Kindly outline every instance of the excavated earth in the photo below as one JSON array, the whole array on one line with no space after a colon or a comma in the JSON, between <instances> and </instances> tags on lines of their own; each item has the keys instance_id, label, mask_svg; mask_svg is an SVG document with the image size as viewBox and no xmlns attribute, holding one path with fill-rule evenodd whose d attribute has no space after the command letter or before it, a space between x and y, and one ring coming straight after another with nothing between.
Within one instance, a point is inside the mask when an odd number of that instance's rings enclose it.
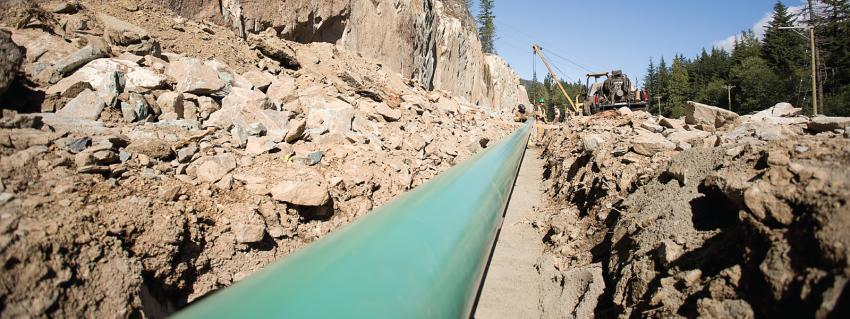
<instances>
[{"instance_id":1,"label":"excavated earth","mask_svg":"<svg viewBox=\"0 0 850 319\"><path fill-rule=\"evenodd\" d=\"M788 104L781 104L753 115L741 116L724 110L690 102L685 120L661 118L642 111L609 111L589 117L571 118L562 128L548 130L544 138L545 187L549 202L535 221L548 247L548 261L540 265L548 279L561 283L561 289L552 293L561 303L553 303L563 317L689 317L722 318L788 317L847 318L850 310L850 245L850 190L850 140L847 135L850 118L805 117Z\"/></svg>"},{"instance_id":2,"label":"excavated earth","mask_svg":"<svg viewBox=\"0 0 850 319\"><path fill-rule=\"evenodd\" d=\"M122 1L107 3L48 2L37 6L25 0L3 3L1 39L3 79L19 66L20 74L0 101L0 313L0 317L163 317L208 294L233 283L363 215L371 209L424 182L508 134L516 126L503 121L505 111L474 105L440 90L429 90L374 61L329 43L300 44L279 38L273 30L241 37L228 28L201 21L188 20L155 5Z\"/></svg>"}]
</instances>

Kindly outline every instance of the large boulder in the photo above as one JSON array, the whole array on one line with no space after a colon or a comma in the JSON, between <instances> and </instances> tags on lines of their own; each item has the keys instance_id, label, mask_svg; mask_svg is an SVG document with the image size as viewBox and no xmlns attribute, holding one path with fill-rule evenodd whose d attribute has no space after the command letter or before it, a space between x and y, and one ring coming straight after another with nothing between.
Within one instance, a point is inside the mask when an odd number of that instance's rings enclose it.
<instances>
[{"instance_id":1,"label":"large boulder","mask_svg":"<svg viewBox=\"0 0 850 319\"><path fill-rule=\"evenodd\" d=\"M333 134L337 133L344 134L351 131L354 114L354 108L349 104L338 99L327 99L321 95L312 95L310 96L302 96L299 100L307 115L307 126L309 129L318 128L325 128L329 133Z\"/></svg>"},{"instance_id":2,"label":"large boulder","mask_svg":"<svg viewBox=\"0 0 850 319\"><path fill-rule=\"evenodd\" d=\"M19 69L23 60L23 53L20 47L18 46L12 41L11 34L4 30L0 30L0 96L2 96L16 77Z\"/></svg>"},{"instance_id":3,"label":"large boulder","mask_svg":"<svg viewBox=\"0 0 850 319\"><path fill-rule=\"evenodd\" d=\"M297 99L295 79L284 74L273 80L271 84L266 91L269 99L279 108L284 104L296 99Z\"/></svg>"},{"instance_id":4,"label":"large boulder","mask_svg":"<svg viewBox=\"0 0 850 319\"><path fill-rule=\"evenodd\" d=\"M677 131L672 133L667 136L668 140L678 145L678 144L683 142L694 146L703 144L702 143L711 133L699 130L694 130L692 131Z\"/></svg>"},{"instance_id":5,"label":"large boulder","mask_svg":"<svg viewBox=\"0 0 850 319\"><path fill-rule=\"evenodd\" d=\"M823 132L835 130L843 130L850 125L850 117L833 117L819 116L817 117L813 117L808 124L808 130L815 132Z\"/></svg>"},{"instance_id":6,"label":"large boulder","mask_svg":"<svg viewBox=\"0 0 850 319\"><path fill-rule=\"evenodd\" d=\"M47 95L62 94L71 88L78 85L82 82L88 83L103 98L106 103L110 103L120 92L119 84L124 83L123 91L129 92L144 93L165 86L166 77L146 68L140 67L132 62L118 59L102 58L90 62L76 71L72 74L46 89Z\"/></svg>"},{"instance_id":7,"label":"large boulder","mask_svg":"<svg viewBox=\"0 0 850 319\"><path fill-rule=\"evenodd\" d=\"M166 70L166 74L177 82L175 89L180 92L201 95L213 95L222 91L225 87L226 83L220 79L218 72L197 59L186 58L170 62Z\"/></svg>"},{"instance_id":8,"label":"large boulder","mask_svg":"<svg viewBox=\"0 0 850 319\"><path fill-rule=\"evenodd\" d=\"M143 56L149 54L155 56L161 55L161 49L159 43L150 37L147 31L140 27L112 16L101 13L98 13L97 18L104 28L104 39L111 44L123 47L124 51Z\"/></svg>"},{"instance_id":9,"label":"large boulder","mask_svg":"<svg viewBox=\"0 0 850 319\"><path fill-rule=\"evenodd\" d=\"M676 144L666 139L663 135L655 133L641 133L632 138L632 148L635 153L646 156L653 156L654 154L668 150L673 150L676 148Z\"/></svg>"},{"instance_id":10,"label":"large boulder","mask_svg":"<svg viewBox=\"0 0 850 319\"><path fill-rule=\"evenodd\" d=\"M80 67L96 59L106 57L109 55L103 49L93 45L88 45L65 57L54 66L57 75L65 75L70 73Z\"/></svg>"},{"instance_id":11,"label":"large boulder","mask_svg":"<svg viewBox=\"0 0 850 319\"><path fill-rule=\"evenodd\" d=\"M708 105L690 101L688 101L685 112L685 123L693 125L700 125L705 130L713 130L735 122L739 115L731 111Z\"/></svg>"},{"instance_id":12,"label":"large boulder","mask_svg":"<svg viewBox=\"0 0 850 319\"><path fill-rule=\"evenodd\" d=\"M86 89L79 94L56 113L59 116L77 118L87 120L97 120L105 107L103 100L93 91Z\"/></svg>"},{"instance_id":13,"label":"large boulder","mask_svg":"<svg viewBox=\"0 0 850 319\"><path fill-rule=\"evenodd\" d=\"M783 103L778 103L774 106L756 113L750 116L750 120L757 121L763 121L771 118L778 117L789 117L798 115L802 110L801 108L796 108L789 103L781 102Z\"/></svg>"},{"instance_id":14,"label":"large boulder","mask_svg":"<svg viewBox=\"0 0 850 319\"><path fill-rule=\"evenodd\" d=\"M218 127L224 129L228 128L234 125L243 127L247 127L252 123L261 123L269 130L282 130L286 129L288 122L288 115L284 112L276 111L271 108L272 105L264 94L259 91L234 87L231 91L222 101L222 105L221 109L211 114L208 120L204 122L204 126L209 127Z\"/></svg>"}]
</instances>

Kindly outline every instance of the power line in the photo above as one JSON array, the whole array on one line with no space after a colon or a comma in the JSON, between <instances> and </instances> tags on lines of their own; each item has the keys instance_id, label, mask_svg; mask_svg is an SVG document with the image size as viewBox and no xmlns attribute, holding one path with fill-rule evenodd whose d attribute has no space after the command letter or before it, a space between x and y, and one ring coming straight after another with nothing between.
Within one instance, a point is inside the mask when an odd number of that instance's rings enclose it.
<instances>
[{"instance_id":1,"label":"power line","mask_svg":"<svg viewBox=\"0 0 850 319\"><path fill-rule=\"evenodd\" d=\"M552 50L554 46L550 46L549 44L530 35L524 32L519 29L501 21L496 22L504 26L499 29L513 31L535 42L545 46L550 49L545 50L550 53L554 56L559 58L587 72L594 72L587 67Z\"/></svg>"}]
</instances>

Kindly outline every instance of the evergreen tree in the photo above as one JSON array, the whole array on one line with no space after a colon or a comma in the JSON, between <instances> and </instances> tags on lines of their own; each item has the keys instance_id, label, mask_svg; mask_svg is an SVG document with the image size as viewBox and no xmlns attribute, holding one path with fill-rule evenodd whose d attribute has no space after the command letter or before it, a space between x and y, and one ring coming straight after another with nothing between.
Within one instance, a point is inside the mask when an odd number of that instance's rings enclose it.
<instances>
[{"instance_id":1,"label":"evergreen tree","mask_svg":"<svg viewBox=\"0 0 850 319\"><path fill-rule=\"evenodd\" d=\"M796 96L799 79L805 75L806 60L805 55L805 39L791 29L781 29L795 25L796 20L788 11L786 6L778 1L774 7L772 21L768 24L762 46L762 57L768 65L776 74L780 80L782 89L779 99L784 100L791 100Z\"/></svg>"},{"instance_id":2,"label":"evergreen tree","mask_svg":"<svg viewBox=\"0 0 850 319\"><path fill-rule=\"evenodd\" d=\"M822 13L821 24L817 29L822 70L826 71L821 84L824 91L824 113L832 115L850 116L850 66L850 0L822 0L821 2L825 5Z\"/></svg>"},{"instance_id":3,"label":"evergreen tree","mask_svg":"<svg viewBox=\"0 0 850 319\"><path fill-rule=\"evenodd\" d=\"M644 88L648 93L651 99L656 93L657 72L652 58L650 58L649 65L647 69L646 74L643 81L644 83ZM649 100L647 108L651 110L655 106L653 101Z\"/></svg>"},{"instance_id":4,"label":"evergreen tree","mask_svg":"<svg viewBox=\"0 0 850 319\"><path fill-rule=\"evenodd\" d=\"M659 63L656 74L656 81L655 85L656 89L656 101L660 101L660 105L657 106L662 109L666 109L668 99L668 95L669 77L670 71L667 66L667 64L663 56L662 56Z\"/></svg>"},{"instance_id":5,"label":"evergreen tree","mask_svg":"<svg viewBox=\"0 0 850 319\"><path fill-rule=\"evenodd\" d=\"M684 115L685 103L690 97L690 81L685 58L682 56L677 56L674 58L668 86L668 101L669 108L667 108L671 117L677 118Z\"/></svg>"},{"instance_id":6,"label":"evergreen tree","mask_svg":"<svg viewBox=\"0 0 850 319\"><path fill-rule=\"evenodd\" d=\"M495 0L480 0L479 5L479 14L477 18L479 25L479 34L482 50L486 53L495 54L496 52L495 48L496 28L494 23L495 17L493 10Z\"/></svg>"}]
</instances>

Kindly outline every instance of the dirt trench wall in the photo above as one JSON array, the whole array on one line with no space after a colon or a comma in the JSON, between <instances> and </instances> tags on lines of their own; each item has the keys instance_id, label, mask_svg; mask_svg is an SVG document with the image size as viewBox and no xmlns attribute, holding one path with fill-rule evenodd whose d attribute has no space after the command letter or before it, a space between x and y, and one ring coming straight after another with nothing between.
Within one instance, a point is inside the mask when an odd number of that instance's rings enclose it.
<instances>
[{"instance_id":1,"label":"dirt trench wall","mask_svg":"<svg viewBox=\"0 0 850 319\"><path fill-rule=\"evenodd\" d=\"M230 26L238 33L258 33L273 27L282 38L302 43L317 42L334 43L367 57L380 61L387 67L417 81L432 90L445 90L476 105L508 110L521 103L528 104L528 98L516 75L501 58L488 56L482 52L474 22L463 1L451 0L359 0L339 1L317 0L286 0L264 1L238 0L202 1L156 0L161 4L184 16L203 19Z\"/></svg>"},{"instance_id":2,"label":"dirt trench wall","mask_svg":"<svg viewBox=\"0 0 850 319\"><path fill-rule=\"evenodd\" d=\"M602 263L605 292L594 305L596 317L647 317L760 318L789 317L846 318L850 302L848 224L850 217L847 168L850 163L850 141L840 130L821 132L805 118L779 117L770 120L792 124L771 124L748 117L721 131L708 133L670 119L659 119L642 112L605 112L589 118L576 118L560 129L549 130L543 140L546 169L544 174L546 193L552 201L537 221L555 258L555 267L565 273ZM659 122L665 134L648 133ZM678 141L685 136L689 142Z\"/></svg>"}]
</instances>

